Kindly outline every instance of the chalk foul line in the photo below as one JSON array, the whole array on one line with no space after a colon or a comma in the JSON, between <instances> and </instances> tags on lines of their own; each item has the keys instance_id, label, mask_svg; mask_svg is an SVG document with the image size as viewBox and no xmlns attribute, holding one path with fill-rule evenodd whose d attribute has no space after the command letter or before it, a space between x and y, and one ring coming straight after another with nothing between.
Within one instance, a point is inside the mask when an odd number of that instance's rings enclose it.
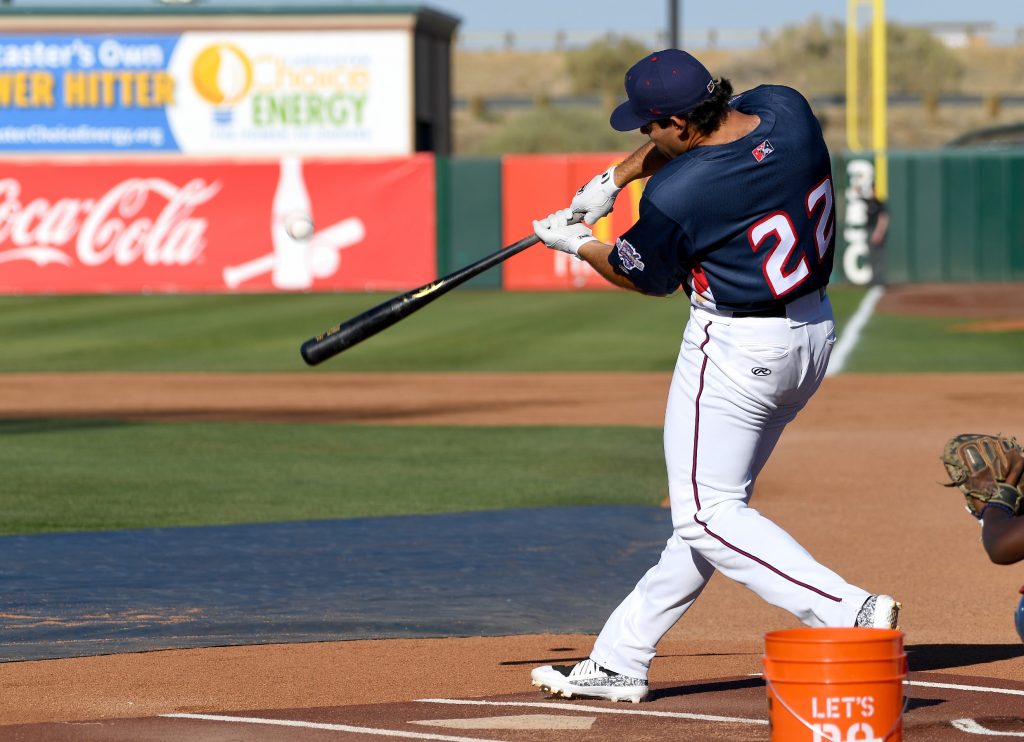
<instances>
[{"instance_id":1,"label":"chalk foul line","mask_svg":"<svg viewBox=\"0 0 1024 742\"><path fill-rule=\"evenodd\" d=\"M866 293L835 346L826 373L826 377L840 373L845 365L848 358L858 343L860 334L872 315L877 303L884 293L884 286L874 286Z\"/></svg>"},{"instance_id":2,"label":"chalk foul line","mask_svg":"<svg viewBox=\"0 0 1024 742\"><path fill-rule=\"evenodd\" d=\"M205 714L173 713L159 715L163 718L167 718L276 726L334 731L390 737L423 740L434 740L440 742L506 742L501 740L490 740L477 737L465 737L374 728L304 721Z\"/></svg>"},{"instance_id":3,"label":"chalk foul line","mask_svg":"<svg viewBox=\"0 0 1024 742\"><path fill-rule=\"evenodd\" d=\"M959 730L972 734L987 736L996 736L1024 738L1024 732L995 731L982 726L972 719L966 718L954 720L950 723Z\"/></svg>"},{"instance_id":4,"label":"chalk foul line","mask_svg":"<svg viewBox=\"0 0 1024 742\"><path fill-rule=\"evenodd\" d=\"M595 713L629 715L735 723L765 725L769 724L768 720L740 717L733 717L676 712L630 709L608 708L582 704L551 702L527 702L454 699L416 699L416 702L423 703L458 705L472 705L558 709L590 714Z\"/></svg>"},{"instance_id":5,"label":"chalk foul line","mask_svg":"<svg viewBox=\"0 0 1024 742\"><path fill-rule=\"evenodd\" d=\"M961 690L999 694L1014 695L1024 696L1024 690L999 688L994 687L966 685L913 680L907 681L909 685L944 689Z\"/></svg>"},{"instance_id":6,"label":"chalk foul line","mask_svg":"<svg viewBox=\"0 0 1024 742\"><path fill-rule=\"evenodd\" d=\"M908 685L943 689L962 690L976 692L1024 696L1024 690L1003 688L987 686L979 686L960 684L956 684L908 679L904 682ZM748 673L748 677L763 677L763 673Z\"/></svg>"}]
</instances>

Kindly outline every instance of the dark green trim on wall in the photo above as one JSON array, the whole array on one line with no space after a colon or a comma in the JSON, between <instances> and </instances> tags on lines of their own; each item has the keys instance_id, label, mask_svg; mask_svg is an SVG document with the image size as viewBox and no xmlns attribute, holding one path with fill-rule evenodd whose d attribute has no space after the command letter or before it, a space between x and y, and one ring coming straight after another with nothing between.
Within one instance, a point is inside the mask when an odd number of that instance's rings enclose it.
<instances>
[{"instance_id":1,"label":"dark green trim on wall","mask_svg":"<svg viewBox=\"0 0 1024 742\"><path fill-rule=\"evenodd\" d=\"M501 163L500 158L450 158L438 157L436 161L437 207L437 258L439 275L446 275L502 248ZM502 284L502 266L500 265L469 281L465 286L479 288L500 288Z\"/></svg>"}]
</instances>

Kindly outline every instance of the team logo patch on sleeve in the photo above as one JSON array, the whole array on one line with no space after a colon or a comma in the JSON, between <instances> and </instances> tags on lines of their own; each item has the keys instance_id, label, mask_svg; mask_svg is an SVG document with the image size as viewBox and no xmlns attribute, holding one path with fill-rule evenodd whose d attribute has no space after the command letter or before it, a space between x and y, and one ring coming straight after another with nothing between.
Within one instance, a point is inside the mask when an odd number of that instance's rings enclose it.
<instances>
[{"instance_id":1,"label":"team logo patch on sleeve","mask_svg":"<svg viewBox=\"0 0 1024 742\"><path fill-rule=\"evenodd\" d=\"M757 161L760 162L773 152L774 152L774 148L767 139L765 140L752 150L752 154Z\"/></svg>"},{"instance_id":2,"label":"team logo patch on sleeve","mask_svg":"<svg viewBox=\"0 0 1024 742\"><path fill-rule=\"evenodd\" d=\"M638 251L626 239L618 238L616 241L616 250L623 267L627 271L631 271L635 269L639 271L644 271L644 264Z\"/></svg>"}]
</instances>

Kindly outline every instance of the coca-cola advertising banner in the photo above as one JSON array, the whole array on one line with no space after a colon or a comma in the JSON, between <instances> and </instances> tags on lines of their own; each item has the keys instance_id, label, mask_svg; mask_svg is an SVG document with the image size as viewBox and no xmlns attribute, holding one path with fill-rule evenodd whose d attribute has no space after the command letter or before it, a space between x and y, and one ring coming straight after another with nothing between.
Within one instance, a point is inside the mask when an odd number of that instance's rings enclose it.
<instances>
[{"instance_id":1,"label":"coca-cola advertising banner","mask_svg":"<svg viewBox=\"0 0 1024 742\"><path fill-rule=\"evenodd\" d=\"M530 232L532 221L559 209L568 207L576 190L597 174L625 158L623 153L536 155L507 155L502 160L502 194L504 243L511 244ZM503 263L503 287L510 290L609 289L613 287L587 264L565 253L541 247L526 251ZM595 237L610 245L638 219L643 183L638 181L630 184L618 195L613 212L593 225Z\"/></svg>"},{"instance_id":2,"label":"coca-cola advertising banner","mask_svg":"<svg viewBox=\"0 0 1024 742\"><path fill-rule=\"evenodd\" d=\"M429 153L409 157L354 161L301 160L295 157L257 162L217 161L114 161L101 162L5 161L0 168L0 293L197 292L299 290L406 290L436 278L434 159Z\"/></svg>"},{"instance_id":3,"label":"coca-cola advertising banner","mask_svg":"<svg viewBox=\"0 0 1024 742\"><path fill-rule=\"evenodd\" d=\"M413 153L411 31L385 29L269 32L188 32L177 34L102 34L0 35L0 151L70 152L179 152L205 155L306 153L324 155L397 155Z\"/></svg>"}]
</instances>

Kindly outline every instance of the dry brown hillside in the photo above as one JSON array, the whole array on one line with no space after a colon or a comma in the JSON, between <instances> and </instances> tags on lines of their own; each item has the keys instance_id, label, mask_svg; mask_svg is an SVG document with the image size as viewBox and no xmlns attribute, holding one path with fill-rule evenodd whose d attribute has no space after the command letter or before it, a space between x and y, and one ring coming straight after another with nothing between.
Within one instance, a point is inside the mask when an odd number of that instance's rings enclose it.
<instances>
[{"instance_id":1,"label":"dry brown hillside","mask_svg":"<svg viewBox=\"0 0 1024 742\"><path fill-rule=\"evenodd\" d=\"M953 51L963 66L964 72L956 87L964 96L974 96L982 100L972 104L935 103L890 106L888 134L890 149L940 147L959 134L979 128L1024 122L1024 104L1006 100L1010 96L1024 97L1024 47L978 47ZM455 143L457 152L466 152L496 128L524 113L523 109L499 111L486 108L487 99L512 96L532 98L540 105L547 99L572 95L572 85L566 62L567 52L470 51L458 50L454 53L453 85L455 97L471 102L470 106L455 110ZM797 81L774 75L760 65L756 51L734 52L716 50L698 52L712 72L731 77L737 90L768 81L803 87ZM834 151L846 149L844 107L817 103L816 110L825 125L826 138ZM866 145L870 146L869 128L865 120L861 132ZM614 101L606 100L603 107L608 108Z\"/></svg>"}]
</instances>

